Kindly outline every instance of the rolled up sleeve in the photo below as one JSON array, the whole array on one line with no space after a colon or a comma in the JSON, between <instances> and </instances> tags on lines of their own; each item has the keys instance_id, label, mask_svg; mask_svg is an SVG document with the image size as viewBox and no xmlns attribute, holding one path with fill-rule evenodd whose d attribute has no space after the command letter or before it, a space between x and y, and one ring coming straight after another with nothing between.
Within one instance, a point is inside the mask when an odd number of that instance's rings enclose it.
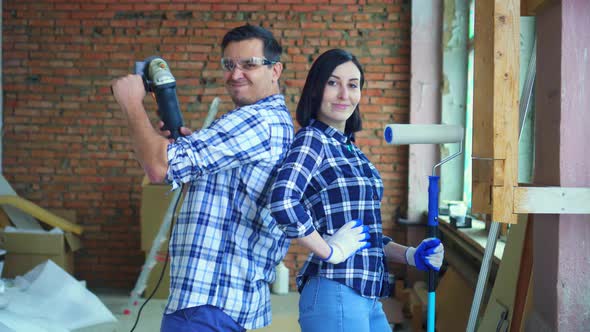
<instances>
[{"instance_id":1,"label":"rolled up sleeve","mask_svg":"<svg viewBox=\"0 0 590 332\"><path fill-rule=\"evenodd\" d=\"M315 229L312 218L308 210L302 202L305 191L321 163L323 156L322 144L320 140L313 136L312 131L308 131L296 136L284 163L279 171L276 181L273 186L270 198L270 206L271 212L280 227L288 238L300 238L311 234Z\"/></svg>"},{"instance_id":2,"label":"rolled up sleeve","mask_svg":"<svg viewBox=\"0 0 590 332\"><path fill-rule=\"evenodd\" d=\"M205 174L210 174L237 167L241 165L269 158L271 151L269 126L262 117L256 115L255 111L241 110L239 112L229 113L212 124L209 128L196 132L189 136L180 138L173 144L169 145L167 150L168 168L166 180L175 188L181 183L189 182Z\"/></svg>"}]
</instances>

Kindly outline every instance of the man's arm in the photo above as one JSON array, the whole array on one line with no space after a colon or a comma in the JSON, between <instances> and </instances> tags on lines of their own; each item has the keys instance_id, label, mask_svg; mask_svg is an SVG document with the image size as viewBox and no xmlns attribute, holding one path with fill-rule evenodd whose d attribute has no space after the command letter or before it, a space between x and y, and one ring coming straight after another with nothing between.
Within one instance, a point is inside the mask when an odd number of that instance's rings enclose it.
<instances>
[{"instance_id":1,"label":"man's arm","mask_svg":"<svg viewBox=\"0 0 590 332\"><path fill-rule=\"evenodd\" d=\"M168 140L157 133L150 122L143 105L143 99L146 94L141 77L138 75L128 75L112 81L112 89L115 99L120 106L127 120L129 133L136 157L140 163L151 182L163 182L165 178L168 166L167 153Z\"/></svg>"}]
</instances>

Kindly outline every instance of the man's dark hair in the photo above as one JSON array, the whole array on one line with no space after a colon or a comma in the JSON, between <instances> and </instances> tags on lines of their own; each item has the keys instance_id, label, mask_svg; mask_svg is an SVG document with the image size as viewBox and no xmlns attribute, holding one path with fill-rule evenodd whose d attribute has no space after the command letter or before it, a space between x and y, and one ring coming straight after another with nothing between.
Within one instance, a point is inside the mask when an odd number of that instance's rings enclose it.
<instances>
[{"instance_id":1,"label":"man's dark hair","mask_svg":"<svg viewBox=\"0 0 590 332\"><path fill-rule=\"evenodd\" d=\"M321 106L325 87L328 80L336 67L344 63L351 61L356 65L359 70L361 75L360 82L360 89L364 84L364 73L361 65L354 55L347 51L340 49L332 49L320 55L313 64L308 74L296 111L296 118L298 123L303 127L309 125L311 119L316 119ZM345 129L345 134L351 134L362 130L362 123L359 106L358 104L351 116L346 122Z\"/></svg>"},{"instance_id":2,"label":"man's dark hair","mask_svg":"<svg viewBox=\"0 0 590 332\"><path fill-rule=\"evenodd\" d=\"M280 57L282 53L282 47L274 37L271 32L262 27L253 25L246 24L235 28L226 33L222 41L221 47L223 52L230 42L238 42L250 39L258 39L262 41L264 46L264 54L265 58L271 61L280 61Z\"/></svg>"}]
</instances>

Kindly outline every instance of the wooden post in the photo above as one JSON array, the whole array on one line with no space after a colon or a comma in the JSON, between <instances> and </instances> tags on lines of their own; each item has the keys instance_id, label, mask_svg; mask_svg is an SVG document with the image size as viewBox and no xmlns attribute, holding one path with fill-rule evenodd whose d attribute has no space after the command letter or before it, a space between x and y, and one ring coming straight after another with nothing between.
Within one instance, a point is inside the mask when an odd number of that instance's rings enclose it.
<instances>
[{"instance_id":1,"label":"wooden post","mask_svg":"<svg viewBox=\"0 0 590 332\"><path fill-rule=\"evenodd\" d=\"M531 290L533 251L533 240L532 227L534 227L532 223L532 216L528 214L527 219L524 242L523 247L515 293L514 304L510 329L511 332L516 332L523 331L525 326L525 318L528 310L527 305L533 303L530 301L532 294Z\"/></svg>"},{"instance_id":2,"label":"wooden post","mask_svg":"<svg viewBox=\"0 0 590 332\"><path fill-rule=\"evenodd\" d=\"M512 212L513 187L517 186L518 164L518 109L520 6L520 1L512 0L497 0L476 2L475 19L474 101L473 174L473 197L472 210L476 213L491 213L493 222L516 223L517 215Z\"/></svg>"}]
</instances>

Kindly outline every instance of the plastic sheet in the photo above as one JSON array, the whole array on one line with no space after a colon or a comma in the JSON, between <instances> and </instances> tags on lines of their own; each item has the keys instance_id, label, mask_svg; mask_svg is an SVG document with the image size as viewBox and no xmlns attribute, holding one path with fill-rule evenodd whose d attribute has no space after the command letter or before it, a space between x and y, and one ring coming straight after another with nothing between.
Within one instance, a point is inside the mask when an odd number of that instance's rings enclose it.
<instances>
[{"instance_id":1,"label":"plastic sheet","mask_svg":"<svg viewBox=\"0 0 590 332\"><path fill-rule=\"evenodd\" d=\"M0 310L0 323L16 331L67 331L103 323L117 321L114 316L94 294L89 291L78 281L50 260L39 265L23 276L15 279L15 287L7 288L4 295L8 300L7 306ZM39 325L39 329L32 328L35 324ZM45 330L49 325L52 330Z\"/></svg>"}]
</instances>

